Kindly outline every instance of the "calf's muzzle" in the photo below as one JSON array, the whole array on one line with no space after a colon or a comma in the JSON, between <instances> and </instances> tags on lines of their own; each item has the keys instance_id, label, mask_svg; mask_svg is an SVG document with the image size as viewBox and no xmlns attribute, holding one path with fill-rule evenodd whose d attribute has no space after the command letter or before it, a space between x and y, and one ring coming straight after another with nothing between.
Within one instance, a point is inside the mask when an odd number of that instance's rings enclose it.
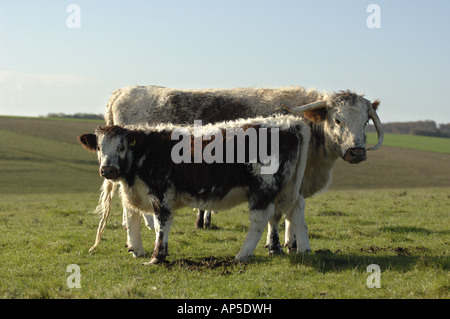
<instances>
[{"instance_id":1,"label":"calf's muzzle","mask_svg":"<svg viewBox=\"0 0 450 319\"><path fill-rule=\"evenodd\" d=\"M345 153L343 157L344 160L352 164L357 164L361 162L366 160L366 149L364 148L349 148Z\"/></svg>"},{"instance_id":2,"label":"calf's muzzle","mask_svg":"<svg viewBox=\"0 0 450 319\"><path fill-rule=\"evenodd\" d=\"M118 172L117 168L116 168L112 166L101 166L100 171L100 175L103 177L107 179L114 179L118 176L119 172Z\"/></svg>"}]
</instances>

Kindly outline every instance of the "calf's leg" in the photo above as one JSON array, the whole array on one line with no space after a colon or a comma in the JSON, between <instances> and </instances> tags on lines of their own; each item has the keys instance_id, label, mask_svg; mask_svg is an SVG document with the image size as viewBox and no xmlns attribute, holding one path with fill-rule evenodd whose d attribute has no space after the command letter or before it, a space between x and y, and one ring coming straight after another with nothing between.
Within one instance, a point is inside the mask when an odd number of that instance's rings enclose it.
<instances>
[{"instance_id":1,"label":"calf's leg","mask_svg":"<svg viewBox=\"0 0 450 319\"><path fill-rule=\"evenodd\" d=\"M195 225L196 225L196 229L202 229L204 226L204 217L205 211L200 209L197 209L198 211L197 217Z\"/></svg>"},{"instance_id":2,"label":"calf's leg","mask_svg":"<svg viewBox=\"0 0 450 319\"><path fill-rule=\"evenodd\" d=\"M282 215L281 211L275 210L273 217L269 220L268 227L266 246L264 247L268 248L269 252L270 255L279 254L283 253L281 245L279 239L279 223L281 219Z\"/></svg>"},{"instance_id":3,"label":"calf's leg","mask_svg":"<svg viewBox=\"0 0 450 319\"><path fill-rule=\"evenodd\" d=\"M124 210L124 225L127 231L127 243L128 251L133 254L133 257L142 257L146 255L142 242L140 224L140 212L134 209L131 209L124 206L123 208Z\"/></svg>"},{"instance_id":4,"label":"calf's leg","mask_svg":"<svg viewBox=\"0 0 450 319\"><path fill-rule=\"evenodd\" d=\"M295 250L299 253L306 253L311 252L311 249L308 237L308 232L306 224L305 215L305 201L301 194L295 204L294 209L286 215L286 244L290 252Z\"/></svg>"},{"instance_id":5,"label":"calf's leg","mask_svg":"<svg viewBox=\"0 0 450 319\"><path fill-rule=\"evenodd\" d=\"M150 262L143 264L148 265L157 264L161 262L164 262L168 254L168 241L170 228L173 221L173 215L168 209L164 207L160 207L157 212L155 209L155 229L156 237L154 251L151 257Z\"/></svg>"},{"instance_id":6,"label":"calf's leg","mask_svg":"<svg viewBox=\"0 0 450 319\"><path fill-rule=\"evenodd\" d=\"M249 231L247 235L243 245L238 253L235 258L236 260L244 262L248 261L252 255L261 237L267 223L272 217L274 213L274 204L270 203L266 209L260 210L250 208L249 215L250 224Z\"/></svg>"},{"instance_id":7,"label":"calf's leg","mask_svg":"<svg viewBox=\"0 0 450 319\"><path fill-rule=\"evenodd\" d=\"M150 230L154 229L154 216L153 214L141 212L141 214L144 220L145 224Z\"/></svg>"}]
</instances>

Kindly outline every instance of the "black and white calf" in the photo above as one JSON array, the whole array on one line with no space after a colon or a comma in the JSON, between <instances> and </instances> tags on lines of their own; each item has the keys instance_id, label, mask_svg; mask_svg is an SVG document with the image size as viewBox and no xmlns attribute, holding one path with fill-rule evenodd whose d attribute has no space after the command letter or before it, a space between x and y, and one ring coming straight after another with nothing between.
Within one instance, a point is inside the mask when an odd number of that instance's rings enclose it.
<instances>
[{"instance_id":1,"label":"black and white calf","mask_svg":"<svg viewBox=\"0 0 450 319\"><path fill-rule=\"evenodd\" d=\"M96 130L95 134L84 134L78 138L86 149L97 152L101 176L121 185L122 201L134 211L154 212L155 220L156 241L150 265L164 260L168 253L168 237L175 209L185 206L222 210L248 200L250 225L248 235L235 259L245 261L251 257L267 223L275 227L279 219L273 211L282 212L290 224L292 234L295 238L298 253L310 249L304 215L304 201L300 189L305 168L310 137L310 127L297 117L284 115L272 117L264 117L198 126L159 125L154 127L144 126L107 126ZM143 250L140 229L140 214L127 215L127 241L130 250Z\"/></svg>"}]
</instances>

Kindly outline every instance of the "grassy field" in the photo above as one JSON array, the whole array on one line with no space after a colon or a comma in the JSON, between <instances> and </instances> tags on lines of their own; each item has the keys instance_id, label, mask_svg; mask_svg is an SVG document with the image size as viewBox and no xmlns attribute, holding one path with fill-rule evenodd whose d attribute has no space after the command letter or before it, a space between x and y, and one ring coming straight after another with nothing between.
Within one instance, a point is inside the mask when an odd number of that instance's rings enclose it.
<instances>
[{"instance_id":1,"label":"grassy field","mask_svg":"<svg viewBox=\"0 0 450 319\"><path fill-rule=\"evenodd\" d=\"M87 252L93 243L99 218L90 212L95 208L101 183L95 156L77 145L76 136L92 130L102 122L66 121L0 117L0 158L2 177L0 181L0 298L450 298L449 264L450 222L450 171L447 139L435 145L432 153L424 149L433 142L406 136L414 149L401 148L396 143L403 137L386 136L385 147L369 153L367 162L352 166L340 160L334 172L333 183L329 191L307 199L307 220L313 254L268 256L262 239L252 261L246 264L236 263L233 259L244 239L248 228L247 210L245 204L213 216L213 230L194 230L195 213L189 207L178 211L171 231L169 263L152 267L141 265L146 259L133 259L125 247L125 232L122 228L120 202L115 197L113 211L101 244L92 255ZM381 270L381 289L371 289L366 286L369 264L378 264ZM79 264L81 273L81 288L69 288L67 266ZM142 226L144 245L148 253L152 251L154 233ZM369 142L374 143L376 136L370 134Z\"/></svg>"},{"instance_id":2,"label":"grassy field","mask_svg":"<svg viewBox=\"0 0 450 319\"><path fill-rule=\"evenodd\" d=\"M397 147L418 150L430 152L436 152L441 153L450 154L450 138L431 137L423 136L412 135L390 134L385 134L384 146ZM368 141L373 144L376 144L376 134L371 132L368 136Z\"/></svg>"},{"instance_id":3,"label":"grassy field","mask_svg":"<svg viewBox=\"0 0 450 319\"><path fill-rule=\"evenodd\" d=\"M374 191L355 191L351 192L333 191L315 197L307 201L307 219L313 253L303 256L289 255L269 257L261 240L250 263L242 264L233 260L243 241L248 228L245 205L214 215L212 231L194 230L193 224L195 216L190 208L178 211L171 233L168 264L155 266L143 266L144 259L134 259L128 254L125 245L125 232L122 228L119 203L114 204L115 213L107 227L102 243L92 255L87 252L94 240L98 217L87 213L95 202L96 194L18 195L1 196L0 217L1 251L0 260L0 296L6 298L324 298L450 298L448 245L450 240L448 224L448 211L450 207L449 190L429 189L430 190ZM366 284L368 264L378 264L381 270L381 289L369 289ZM81 288L68 289L66 267L72 264L80 265ZM154 233L143 228L146 250L151 252Z\"/></svg>"}]
</instances>

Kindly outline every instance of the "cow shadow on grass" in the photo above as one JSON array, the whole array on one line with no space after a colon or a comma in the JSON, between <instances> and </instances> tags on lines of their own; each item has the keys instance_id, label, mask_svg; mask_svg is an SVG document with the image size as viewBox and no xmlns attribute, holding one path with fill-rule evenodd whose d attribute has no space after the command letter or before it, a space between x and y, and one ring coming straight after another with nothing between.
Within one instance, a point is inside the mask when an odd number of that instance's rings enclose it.
<instances>
[{"instance_id":1,"label":"cow shadow on grass","mask_svg":"<svg viewBox=\"0 0 450 319\"><path fill-rule=\"evenodd\" d=\"M428 249L424 247L415 247L411 248L403 247L388 247L388 248L372 246L359 249L358 253L343 253L339 251L333 252L329 250L318 250L309 254L292 254L286 255L291 264L300 265L313 268L322 273L352 270L363 268L365 270L368 265L374 264L378 265L381 269L388 269L402 272L410 270L415 267L428 267L436 269L449 270L450 264L447 256L432 256L427 254Z\"/></svg>"},{"instance_id":2,"label":"cow shadow on grass","mask_svg":"<svg viewBox=\"0 0 450 319\"><path fill-rule=\"evenodd\" d=\"M412 248L402 247L392 247L388 248L376 247L367 247L360 249L358 253L343 253L339 251L333 252L329 250L320 250L307 254L288 254L284 253L274 256L268 256L256 255L248 262L240 262L235 260L234 256L224 257L219 257L211 256L199 258L190 258L167 261L163 262L161 266L169 270L176 271L181 269L199 272L205 272L218 271L219 276L225 276L235 274L244 273L248 268L256 264L269 264L273 259L288 260L291 265L300 265L315 269L321 273L336 272L360 269L366 270L368 265L372 264L376 264L383 270L388 269L403 272L418 266L444 270L446 271L450 269L448 257L444 256L430 256L425 253L429 250L424 247L416 247Z\"/></svg>"},{"instance_id":3,"label":"cow shadow on grass","mask_svg":"<svg viewBox=\"0 0 450 319\"><path fill-rule=\"evenodd\" d=\"M192 259L182 259L170 261L166 261L161 264L169 270L175 270L184 269L192 271L202 272L209 271L218 271L219 276L225 276L238 273L242 273L246 271L246 267L250 264L241 262L235 260L234 257L222 258L211 256L208 257Z\"/></svg>"},{"instance_id":4,"label":"cow shadow on grass","mask_svg":"<svg viewBox=\"0 0 450 319\"><path fill-rule=\"evenodd\" d=\"M257 254L246 263L236 261L233 256L223 257L207 256L209 257L178 259L164 262L163 266L169 270L187 269L191 271L206 272L219 270L219 275L228 275L245 272L248 267L257 264L268 264L275 259L286 260L293 265L300 265L312 268L322 273L361 269L366 270L368 265L376 264L383 270L408 271L415 267L419 267L450 270L449 257L444 254L439 256L430 253L430 249L423 246L393 246L386 247L372 246L359 248L350 252L344 252L340 250L332 251L328 249L319 249L307 254L283 253L273 256ZM391 226L378 229L381 231L395 233L421 233L425 235L436 233L425 228L405 226ZM247 231L247 226L236 226L236 231L241 232ZM327 215L344 216L343 212L327 212ZM324 237L317 234L310 234L310 238L318 239ZM212 223L211 230L225 229ZM441 231L440 234L448 234L450 231Z\"/></svg>"}]
</instances>

